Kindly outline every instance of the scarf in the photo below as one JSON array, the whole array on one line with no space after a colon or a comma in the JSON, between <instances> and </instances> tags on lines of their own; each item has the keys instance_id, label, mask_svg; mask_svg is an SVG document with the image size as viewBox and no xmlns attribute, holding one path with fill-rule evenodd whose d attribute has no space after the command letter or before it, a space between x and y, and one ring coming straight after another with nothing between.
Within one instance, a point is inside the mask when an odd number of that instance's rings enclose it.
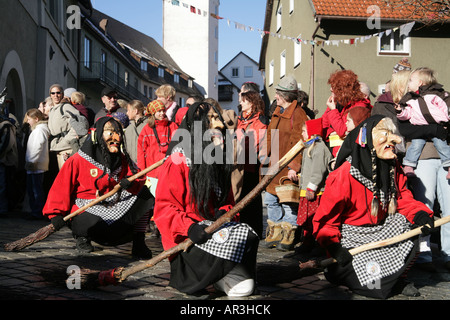
<instances>
[{"instance_id":1,"label":"scarf","mask_svg":"<svg viewBox=\"0 0 450 320\"><path fill-rule=\"evenodd\" d=\"M372 203L372 215L377 216L379 202L382 206L384 210L389 207L389 213L394 213L396 208L396 196L397 192L395 184L395 160L387 160L379 159L376 154L372 139L372 132L375 127L385 116L379 115L374 115L364 121L347 135L339 151L336 161L335 170L346 161L351 163L350 173L354 178L375 194Z\"/></svg>"}]
</instances>

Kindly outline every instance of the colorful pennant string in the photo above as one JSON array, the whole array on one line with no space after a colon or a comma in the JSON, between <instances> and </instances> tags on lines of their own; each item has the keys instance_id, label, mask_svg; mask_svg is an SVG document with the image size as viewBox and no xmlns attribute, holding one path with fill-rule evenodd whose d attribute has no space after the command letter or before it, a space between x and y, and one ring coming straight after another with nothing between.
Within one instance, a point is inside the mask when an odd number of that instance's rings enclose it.
<instances>
[{"instance_id":1,"label":"colorful pennant string","mask_svg":"<svg viewBox=\"0 0 450 320\"><path fill-rule=\"evenodd\" d=\"M190 10L191 13L205 17L211 17L218 20L226 20L227 24L230 27L232 23L236 29L247 31L255 31L259 32L261 37L268 35L279 38L293 41L297 44L301 44L319 46L329 45L338 46L341 44L350 45L356 45L359 43L363 43L373 37L383 37L384 35L388 36L393 32L400 30L400 36L408 36L416 22L410 22L397 27L369 35L349 39L331 40L308 40L296 37L285 36L278 33L274 33L257 28L245 25L245 24L222 17L214 13L210 13L207 11L185 2L177 0L162 0L176 6L178 6Z\"/></svg>"}]
</instances>

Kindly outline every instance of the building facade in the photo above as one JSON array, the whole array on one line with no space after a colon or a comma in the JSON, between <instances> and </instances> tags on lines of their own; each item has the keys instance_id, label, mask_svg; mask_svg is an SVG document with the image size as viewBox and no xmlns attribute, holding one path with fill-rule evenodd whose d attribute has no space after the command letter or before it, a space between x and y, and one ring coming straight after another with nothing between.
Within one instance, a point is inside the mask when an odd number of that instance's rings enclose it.
<instances>
[{"instance_id":1,"label":"building facade","mask_svg":"<svg viewBox=\"0 0 450 320\"><path fill-rule=\"evenodd\" d=\"M219 41L218 20L209 18L211 13L219 15L220 0L196 0L195 6L191 5L188 11L183 7L185 4L180 1L163 1L163 47L169 54L185 72L195 78L196 83L203 96L218 100L218 45Z\"/></svg>"}]
</instances>

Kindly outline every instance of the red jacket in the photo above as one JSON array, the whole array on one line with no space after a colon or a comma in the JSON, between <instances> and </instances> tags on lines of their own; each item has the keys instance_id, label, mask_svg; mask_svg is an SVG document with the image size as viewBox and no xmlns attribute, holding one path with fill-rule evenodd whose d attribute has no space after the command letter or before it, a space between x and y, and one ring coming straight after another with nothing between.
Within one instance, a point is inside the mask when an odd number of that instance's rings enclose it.
<instances>
[{"instance_id":1,"label":"red jacket","mask_svg":"<svg viewBox=\"0 0 450 320\"><path fill-rule=\"evenodd\" d=\"M49 192L47 200L42 213L50 219L58 215L65 216L79 209L75 202L76 198L90 200L96 199L97 195L94 183L96 179L102 175L103 171L82 157L77 153L70 157L64 164L58 174ZM100 196L110 192L123 178L133 175L124 157L122 157L122 169L111 179L107 174L97 181ZM145 178L134 181L130 189L126 190L133 194L137 194L141 189L145 182Z\"/></svg>"},{"instance_id":2,"label":"red jacket","mask_svg":"<svg viewBox=\"0 0 450 320\"><path fill-rule=\"evenodd\" d=\"M387 215L380 204L378 215L375 217L371 215L371 202L373 198L373 193L350 175L350 163L346 162L338 168L330 173L326 181L325 190L321 198L320 204L313 218L313 232L319 244L325 247L333 243L340 242L341 238L340 228L342 224L358 226L368 225L372 226L381 223ZM419 211L424 211L428 213L432 216L433 212L422 202L415 200L410 190L408 190L406 184L407 180L400 167L397 165L395 177L398 192L397 197L398 206L396 211L405 216L412 223L415 214Z\"/></svg>"},{"instance_id":3,"label":"red jacket","mask_svg":"<svg viewBox=\"0 0 450 320\"><path fill-rule=\"evenodd\" d=\"M329 140L329 135L334 132L342 139L344 139L346 134L347 129L346 125L347 117L348 110L354 107L365 107L371 110L372 106L369 99L365 99L352 103L351 103L344 107L340 113L338 109L332 109L327 108L322 116L322 123L324 136L324 140L327 141ZM335 147L333 150L333 155L336 156L339 147Z\"/></svg>"},{"instance_id":4,"label":"red jacket","mask_svg":"<svg viewBox=\"0 0 450 320\"><path fill-rule=\"evenodd\" d=\"M155 125L157 137L155 135L154 129L147 125L142 130L138 137L137 152L137 166L142 170L152 165L165 157L170 141L178 127L176 123L166 120L156 120ZM157 178L161 167L160 166L146 175L149 177Z\"/></svg>"},{"instance_id":5,"label":"red jacket","mask_svg":"<svg viewBox=\"0 0 450 320\"><path fill-rule=\"evenodd\" d=\"M173 153L164 163L159 174L158 185L156 192L153 218L161 235L161 239L164 249L166 250L184 241L187 237L189 227L194 223L204 220L196 211L190 199L189 176L189 168L186 164L186 158L180 153ZM221 207L228 211L234 204L233 195L230 191L229 202L229 206ZM214 215L214 211L211 211L212 215Z\"/></svg>"},{"instance_id":6,"label":"red jacket","mask_svg":"<svg viewBox=\"0 0 450 320\"><path fill-rule=\"evenodd\" d=\"M260 113L257 113L252 116L246 119L239 117L236 132L237 139L241 145L245 147L245 160L244 171L250 171L255 172L259 167L258 163L254 163L250 164L250 160L254 160L253 156L258 156L261 142L262 143L265 136L267 128L267 125L260 121ZM251 147L249 144L250 141L254 143ZM252 157L249 157L250 153Z\"/></svg>"}]
</instances>

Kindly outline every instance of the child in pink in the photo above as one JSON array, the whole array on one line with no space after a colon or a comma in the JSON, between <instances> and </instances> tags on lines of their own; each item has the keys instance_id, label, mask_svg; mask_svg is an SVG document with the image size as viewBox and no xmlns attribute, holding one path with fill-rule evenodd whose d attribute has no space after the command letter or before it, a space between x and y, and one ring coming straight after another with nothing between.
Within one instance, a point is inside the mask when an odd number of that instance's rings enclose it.
<instances>
[{"instance_id":1,"label":"child in pink","mask_svg":"<svg viewBox=\"0 0 450 320\"><path fill-rule=\"evenodd\" d=\"M418 68L411 73L408 88L410 92L400 101L401 106L396 106L398 120L409 120L412 125L426 125L436 123L446 126L449 121L449 109L447 104L443 99L447 93L442 90L442 86L436 82L433 71L428 68ZM406 154L403 160L404 172L409 176L414 176L413 168L417 166L417 162L419 158L426 141L425 139L412 139L410 147L408 147ZM444 168L448 169L447 179L450 179L450 147L446 141L434 136L432 139L434 145L440 156ZM406 101L406 104L401 102Z\"/></svg>"}]
</instances>

